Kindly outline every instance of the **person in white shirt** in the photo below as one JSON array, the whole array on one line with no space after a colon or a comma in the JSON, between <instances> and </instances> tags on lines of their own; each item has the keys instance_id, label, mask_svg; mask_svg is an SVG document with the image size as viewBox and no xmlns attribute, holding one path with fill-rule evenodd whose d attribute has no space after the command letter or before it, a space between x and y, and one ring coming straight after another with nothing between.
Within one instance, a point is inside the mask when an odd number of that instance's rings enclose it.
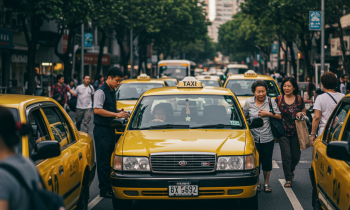
<instances>
[{"instance_id":1,"label":"person in white shirt","mask_svg":"<svg viewBox=\"0 0 350 210\"><path fill-rule=\"evenodd\" d=\"M316 99L314 106L314 115L312 124L312 128L310 141L311 147L313 144L313 142L316 136L316 132L318 126L319 127L318 134L318 135L322 135L325 126L329 117L339 101L344 97L344 94L336 92L335 90L337 87L338 81L334 73L330 72L325 72L321 77L321 86L324 92L323 94L318 96Z\"/></svg>"},{"instance_id":2,"label":"person in white shirt","mask_svg":"<svg viewBox=\"0 0 350 210\"><path fill-rule=\"evenodd\" d=\"M75 92L77 96L76 117L76 123L77 129L83 132L88 132L89 130L89 123L91 119L91 114L92 114L91 110L93 105L92 100L94 93L94 89L90 84L90 76L86 75L83 79L83 84L79 85L76 89Z\"/></svg>"}]
</instances>

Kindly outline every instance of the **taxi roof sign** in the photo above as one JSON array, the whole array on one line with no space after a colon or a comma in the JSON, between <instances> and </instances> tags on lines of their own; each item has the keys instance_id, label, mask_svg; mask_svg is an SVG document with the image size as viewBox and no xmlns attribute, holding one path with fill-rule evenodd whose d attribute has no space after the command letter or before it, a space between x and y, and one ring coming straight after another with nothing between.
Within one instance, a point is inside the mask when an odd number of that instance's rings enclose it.
<instances>
[{"instance_id":1,"label":"taxi roof sign","mask_svg":"<svg viewBox=\"0 0 350 210\"><path fill-rule=\"evenodd\" d=\"M205 75L204 78L209 79L211 79L211 76L209 75Z\"/></svg>"},{"instance_id":2,"label":"taxi roof sign","mask_svg":"<svg viewBox=\"0 0 350 210\"><path fill-rule=\"evenodd\" d=\"M257 73L256 72L252 70L248 70L244 75L246 77L257 77Z\"/></svg>"},{"instance_id":3,"label":"taxi roof sign","mask_svg":"<svg viewBox=\"0 0 350 210\"><path fill-rule=\"evenodd\" d=\"M138 76L137 79L138 80L150 80L150 76L149 76L145 74L142 74Z\"/></svg>"},{"instance_id":4,"label":"taxi roof sign","mask_svg":"<svg viewBox=\"0 0 350 210\"><path fill-rule=\"evenodd\" d=\"M197 80L195 77L194 77L188 76L190 77L185 77L183 80L178 83L178 89L179 87L184 88L202 88L203 86L202 87L202 82Z\"/></svg>"},{"instance_id":5,"label":"taxi roof sign","mask_svg":"<svg viewBox=\"0 0 350 210\"><path fill-rule=\"evenodd\" d=\"M164 75L160 78L163 79L167 79L168 77Z\"/></svg>"}]
</instances>

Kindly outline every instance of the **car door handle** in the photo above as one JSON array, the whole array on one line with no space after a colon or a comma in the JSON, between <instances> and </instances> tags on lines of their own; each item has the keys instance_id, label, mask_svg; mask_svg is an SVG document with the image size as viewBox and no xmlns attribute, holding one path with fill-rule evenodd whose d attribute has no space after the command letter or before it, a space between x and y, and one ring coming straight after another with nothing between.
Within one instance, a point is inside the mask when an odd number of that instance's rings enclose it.
<instances>
[{"instance_id":1,"label":"car door handle","mask_svg":"<svg viewBox=\"0 0 350 210\"><path fill-rule=\"evenodd\" d=\"M79 160L82 160L82 153L81 152L77 155L79 156Z\"/></svg>"},{"instance_id":2,"label":"car door handle","mask_svg":"<svg viewBox=\"0 0 350 210\"><path fill-rule=\"evenodd\" d=\"M327 172L330 176L331 174L331 169L332 169L330 165L329 164Z\"/></svg>"},{"instance_id":3,"label":"car door handle","mask_svg":"<svg viewBox=\"0 0 350 210\"><path fill-rule=\"evenodd\" d=\"M61 176L64 172L64 171L62 164L60 167L59 165L59 173Z\"/></svg>"}]
</instances>

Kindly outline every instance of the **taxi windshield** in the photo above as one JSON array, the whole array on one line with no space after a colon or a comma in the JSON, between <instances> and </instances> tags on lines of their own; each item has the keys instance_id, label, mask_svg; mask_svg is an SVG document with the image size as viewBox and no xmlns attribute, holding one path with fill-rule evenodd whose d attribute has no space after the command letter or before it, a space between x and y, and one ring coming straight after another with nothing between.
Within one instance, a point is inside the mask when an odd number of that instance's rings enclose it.
<instances>
[{"instance_id":1,"label":"taxi windshield","mask_svg":"<svg viewBox=\"0 0 350 210\"><path fill-rule=\"evenodd\" d=\"M118 88L116 92L116 99L119 100L138 100L141 95L146 91L153 88L164 87L164 85L160 83L122 83Z\"/></svg>"},{"instance_id":2,"label":"taxi windshield","mask_svg":"<svg viewBox=\"0 0 350 210\"><path fill-rule=\"evenodd\" d=\"M165 80L165 81L168 85L169 86L177 86L177 85L176 81L172 80Z\"/></svg>"},{"instance_id":3,"label":"taxi windshield","mask_svg":"<svg viewBox=\"0 0 350 210\"><path fill-rule=\"evenodd\" d=\"M202 82L202 85L208 86L221 87L220 83L218 82L220 81L212 80L198 80Z\"/></svg>"},{"instance_id":4,"label":"taxi windshield","mask_svg":"<svg viewBox=\"0 0 350 210\"><path fill-rule=\"evenodd\" d=\"M254 95L251 90L251 88L252 84L257 80L251 80L253 79L247 80L243 80L245 79L241 80L229 80L227 83L226 88L228 88L232 90L232 92L234 92L236 96L254 96ZM268 88L267 96L273 97L277 97L280 94L276 85L275 81L271 80L262 80L265 81L268 86L269 90Z\"/></svg>"},{"instance_id":5,"label":"taxi windshield","mask_svg":"<svg viewBox=\"0 0 350 210\"><path fill-rule=\"evenodd\" d=\"M228 68L226 74L244 74L247 70L248 69L242 68Z\"/></svg>"},{"instance_id":6,"label":"taxi windshield","mask_svg":"<svg viewBox=\"0 0 350 210\"><path fill-rule=\"evenodd\" d=\"M129 130L171 129L243 129L245 126L240 110L237 105L233 96L227 95L177 95L155 96L146 96L142 98L134 112L129 125Z\"/></svg>"},{"instance_id":7,"label":"taxi windshield","mask_svg":"<svg viewBox=\"0 0 350 210\"><path fill-rule=\"evenodd\" d=\"M188 67L186 66L182 66L179 64L178 66L174 65L165 66L161 66L159 67L160 73L162 76L166 76L171 78L182 79L189 75L187 75Z\"/></svg>"}]
</instances>

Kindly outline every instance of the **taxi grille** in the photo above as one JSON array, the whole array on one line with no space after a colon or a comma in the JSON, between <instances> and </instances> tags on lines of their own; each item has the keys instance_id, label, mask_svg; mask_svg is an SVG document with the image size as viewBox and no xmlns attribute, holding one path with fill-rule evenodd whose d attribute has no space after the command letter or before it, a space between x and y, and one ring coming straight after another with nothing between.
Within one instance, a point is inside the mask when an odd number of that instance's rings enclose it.
<instances>
[{"instance_id":1,"label":"taxi grille","mask_svg":"<svg viewBox=\"0 0 350 210\"><path fill-rule=\"evenodd\" d=\"M216 153L168 153L170 154L162 153L155 153L150 155L150 159L152 171L156 173L201 173L212 172L215 170L216 160Z\"/></svg>"}]
</instances>

